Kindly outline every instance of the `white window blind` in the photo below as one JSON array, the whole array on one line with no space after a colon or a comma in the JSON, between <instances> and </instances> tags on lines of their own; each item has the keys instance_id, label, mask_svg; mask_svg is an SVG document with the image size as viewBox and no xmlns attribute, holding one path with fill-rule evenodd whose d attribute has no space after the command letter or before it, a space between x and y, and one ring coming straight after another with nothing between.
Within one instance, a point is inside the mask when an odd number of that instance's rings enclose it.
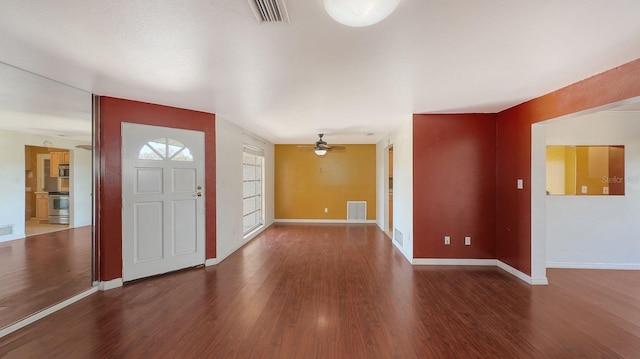
<instances>
[{"instance_id":1,"label":"white window blind","mask_svg":"<svg viewBox=\"0 0 640 359\"><path fill-rule=\"evenodd\" d=\"M264 154L263 150L252 146L244 145L243 150L243 233L246 234L258 228L264 224L263 207L263 172Z\"/></svg>"}]
</instances>

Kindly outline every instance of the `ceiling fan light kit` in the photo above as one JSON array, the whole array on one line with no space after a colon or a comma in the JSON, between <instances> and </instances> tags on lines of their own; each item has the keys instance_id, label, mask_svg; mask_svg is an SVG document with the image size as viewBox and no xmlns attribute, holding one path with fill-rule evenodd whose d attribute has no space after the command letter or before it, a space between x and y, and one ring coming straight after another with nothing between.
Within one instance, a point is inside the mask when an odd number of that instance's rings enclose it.
<instances>
[{"instance_id":1,"label":"ceiling fan light kit","mask_svg":"<svg viewBox=\"0 0 640 359\"><path fill-rule=\"evenodd\" d=\"M307 145L298 146L299 148L308 149L313 149L316 155L321 156L322 156L326 155L328 151L333 150L345 150L345 147L341 146L331 146L327 144L327 142L323 140L323 138L324 134L318 134L319 138L315 143L315 144L311 146Z\"/></svg>"},{"instance_id":2,"label":"ceiling fan light kit","mask_svg":"<svg viewBox=\"0 0 640 359\"><path fill-rule=\"evenodd\" d=\"M323 0L323 4L327 13L337 22L347 26L356 27L363 27L375 24L381 21L390 15L396 8L401 0Z\"/></svg>"}]
</instances>

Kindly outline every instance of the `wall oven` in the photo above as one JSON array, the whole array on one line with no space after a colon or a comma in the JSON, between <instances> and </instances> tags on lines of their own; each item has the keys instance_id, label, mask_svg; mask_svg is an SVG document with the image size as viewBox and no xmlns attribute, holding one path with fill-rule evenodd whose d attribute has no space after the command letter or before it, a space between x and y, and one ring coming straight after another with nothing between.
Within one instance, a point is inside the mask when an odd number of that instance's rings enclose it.
<instances>
[{"instance_id":1,"label":"wall oven","mask_svg":"<svg viewBox=\"0 0 640 359\"><path fill-rule=\"evenodd\" d=\"M49 192L49 223L56 224L69 224L69 192Z\"/></svg>"}]
</instances>

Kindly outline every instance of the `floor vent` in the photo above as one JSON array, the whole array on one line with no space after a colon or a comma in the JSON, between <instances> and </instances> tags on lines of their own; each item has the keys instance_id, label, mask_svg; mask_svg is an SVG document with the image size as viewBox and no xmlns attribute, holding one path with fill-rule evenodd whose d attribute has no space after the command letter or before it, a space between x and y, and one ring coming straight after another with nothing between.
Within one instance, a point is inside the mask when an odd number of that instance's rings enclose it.
<instances>
[{"instance_id":1,"label":"floor vent","mask_svg":"<svg viewBox=\"0 0 640 359\"><path fill-rule=\"evenodd\" d=\"M254 14L259 23L289 23L289 19L284 2L284 0L248 0Z\"/></svg>"},{"instance_id":2,"label":"floor vent","mask_svg":"<svg viewBox=\"0 0 640 359\"><path fill-rule=\"evenodd\" d=\"M0 226L0 236L10 235L13 234L13 225L4 225Z\"/></svg>"},{"instance_id":3,"label":"floor vent","mask_svg":"<svg viewBox=\"0 0 640 359\"><path fill-rule=\"evenodd\" d=\"M403 235L401 231L400 231L396 228L394 228L394 233L393 237L394 241L400 245L401 247L403 244Z\"/></svg>"},{"instance_id":4,"label":"floor vent","mask_svg":"<svg viewBox=\"0 0 640 359\"><path fill-rule=\"evenodd\" d=\"M367 201L347 201L347 221L353 221L364 222L366 221L367 205Z\"/></svg>"}]
</instances>

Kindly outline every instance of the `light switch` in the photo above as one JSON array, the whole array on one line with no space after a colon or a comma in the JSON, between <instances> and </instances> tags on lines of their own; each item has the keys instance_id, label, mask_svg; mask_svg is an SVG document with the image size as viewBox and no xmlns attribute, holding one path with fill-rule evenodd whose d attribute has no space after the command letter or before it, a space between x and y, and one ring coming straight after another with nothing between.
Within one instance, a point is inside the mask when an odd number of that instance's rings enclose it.
<instances>
[{"instance_id":1,"label":"light switch","mask_svg":"<svg viewBox=\"0 0 640 359\"><path fill-rule=\"evenodd\" d=\"M450 245L450 236L445 236L444 239L444 244L446 245Z\"/></svg>"},{"instance_id":2,"label":"light switch","mask_svg":"<svg viewBox=\"0 0 640 359\"><path fill-rule=\"evenodd\" d=\"M523 189L523 179L517 179L517 189Z\"/></svg>"}]
</instances>

